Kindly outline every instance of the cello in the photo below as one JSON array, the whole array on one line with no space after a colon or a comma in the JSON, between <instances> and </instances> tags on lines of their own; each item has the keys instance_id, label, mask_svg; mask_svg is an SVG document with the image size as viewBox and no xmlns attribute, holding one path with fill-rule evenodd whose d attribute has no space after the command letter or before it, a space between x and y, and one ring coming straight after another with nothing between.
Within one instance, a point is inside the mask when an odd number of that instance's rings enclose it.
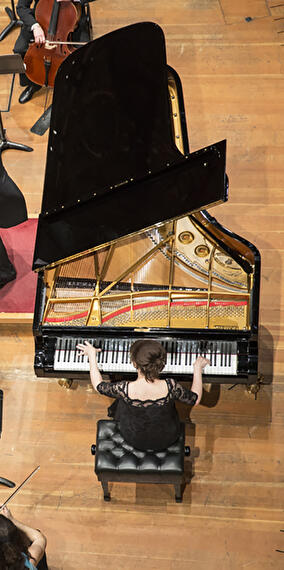
<instances>
[{"instance_id":1,"label":"cello","mask_svg":"<svg viewBox=\"0 0 284 570\"><path fill-rule=\"evenodd\" d=\"M34 43L30 45L24 58L24 62L26 66L26 76L33 82L39 85L53 87L56 74L59 67L64 59L73 52L76 48L70 38L80 19L81 13L81 3L74 4L69 0L39 0L35 12L35 18L40 25L44 32L46 40L44 44Z\"/></svg>"}]
</instances>

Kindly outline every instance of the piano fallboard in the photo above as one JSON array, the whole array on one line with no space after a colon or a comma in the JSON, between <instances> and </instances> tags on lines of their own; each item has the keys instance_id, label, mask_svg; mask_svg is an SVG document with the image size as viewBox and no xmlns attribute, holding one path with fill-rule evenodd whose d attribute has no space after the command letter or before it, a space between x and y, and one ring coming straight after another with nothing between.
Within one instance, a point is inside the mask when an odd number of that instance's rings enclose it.
<instances>
[{"instance_id":1,"label":"piano fallboard","mask_svg":"<svg viewBox=\"0 0 284 570\"><path fill-rule=\"evenodd\" d=\"M35 368L37 376L85 379L89 379L89 366L87 357L81 357L76 349L77 344L86 340L102 350L98 357L98 364L102 373L106 373L114 380L122 377L127 378L136 378L136 372L129 360L129 350L132 343L141 338L151 338L159 341L165 346L167 353L167 361L163 374L184 381L191 381L194 361L200 355L206 356L210 361L210 365L204 371L204 382L221 383L241 383L250 384L255 383L257 376L257 340L251 333L235 331L174 330L121 330L113 329L105 330L89 327L85 330L51 330L43 327L42 334L36 341Z\"/></svg>"}]
</instances>

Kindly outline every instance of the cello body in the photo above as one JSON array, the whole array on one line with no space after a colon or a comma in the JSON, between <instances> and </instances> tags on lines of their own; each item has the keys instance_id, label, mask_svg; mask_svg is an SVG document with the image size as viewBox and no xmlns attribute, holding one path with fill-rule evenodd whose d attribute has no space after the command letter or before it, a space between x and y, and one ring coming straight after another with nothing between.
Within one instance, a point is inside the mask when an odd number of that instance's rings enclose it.
<instances>
[{"instance_id":1,"label":"cello body","mask_svg":"<svg viewBox=\"0 0 284 570\"><path fill-rule=\"evenodd\" d=\"M81 12L81 4L74 5L70 0L65 0L58 2L55 0L40 0L37 5L35 13L36 20L42 28L45 34L46 40L46 44L39 44L35 43L31 44L26 53L24 60L26 67L26 76L33 82L39 85L53 87L56 74L59 67L65 58L77 48L66 44L65 42L70 41L72 33L76 27L80 18ZM56 45L49 45L49 42L61 42Z\"/></svg>"}]
</instances>

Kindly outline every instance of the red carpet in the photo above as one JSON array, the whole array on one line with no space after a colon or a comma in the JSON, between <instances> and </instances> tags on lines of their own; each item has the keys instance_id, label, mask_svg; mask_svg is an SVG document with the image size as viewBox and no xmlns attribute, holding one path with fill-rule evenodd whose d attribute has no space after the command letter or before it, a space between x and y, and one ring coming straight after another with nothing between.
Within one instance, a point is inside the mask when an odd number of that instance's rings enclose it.
<instances>
[{"instance_id":1,"label":"red carpet","mask_svg":"<svg viewBox=\"0 0 284 570\"><path fill-rule=\"evenodd\" d=\"M32 270L32 264L37 225L37 219L30 219L25 222L17 226L7 229L0 229L0 235L6 248L7 253L17 272L17 276L15 280L5 285L0 291L0 312L11 313L33 313L35 299L37 276Z\"/></svg>"}]
</instances>

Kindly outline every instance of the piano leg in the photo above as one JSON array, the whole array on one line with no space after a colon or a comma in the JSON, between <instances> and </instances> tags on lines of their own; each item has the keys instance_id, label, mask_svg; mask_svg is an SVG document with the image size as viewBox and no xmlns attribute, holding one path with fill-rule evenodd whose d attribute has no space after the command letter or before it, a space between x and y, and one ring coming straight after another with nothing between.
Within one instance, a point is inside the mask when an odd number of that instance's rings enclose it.
<instances>
[{"instance_id":1,"label":"piano leg","mask_svg":"<svg viewBox=\"0 0 284 570\"><path fill-rule=\"evenodd\" d=\"M60 379L59 381L58 379L58 384L62 387L66 389L71 389L71 388L73 384L73 379Z\"/></svg>"},{"instance_id":2,"label":"piano leg","mask_svg":"<svg viewBox=\"0 0 284 570\"><path fill-rule=\"evenodd\" d=\"M254 395L255 400L257 399L257 395L261 387L261 384L263 384L263 375L259 375L256 380L256 382L252 383L247 385L247 390L248 394L250 394ZM255 380L255 376L251 377Z\"/></svg>"}]
</instances>

